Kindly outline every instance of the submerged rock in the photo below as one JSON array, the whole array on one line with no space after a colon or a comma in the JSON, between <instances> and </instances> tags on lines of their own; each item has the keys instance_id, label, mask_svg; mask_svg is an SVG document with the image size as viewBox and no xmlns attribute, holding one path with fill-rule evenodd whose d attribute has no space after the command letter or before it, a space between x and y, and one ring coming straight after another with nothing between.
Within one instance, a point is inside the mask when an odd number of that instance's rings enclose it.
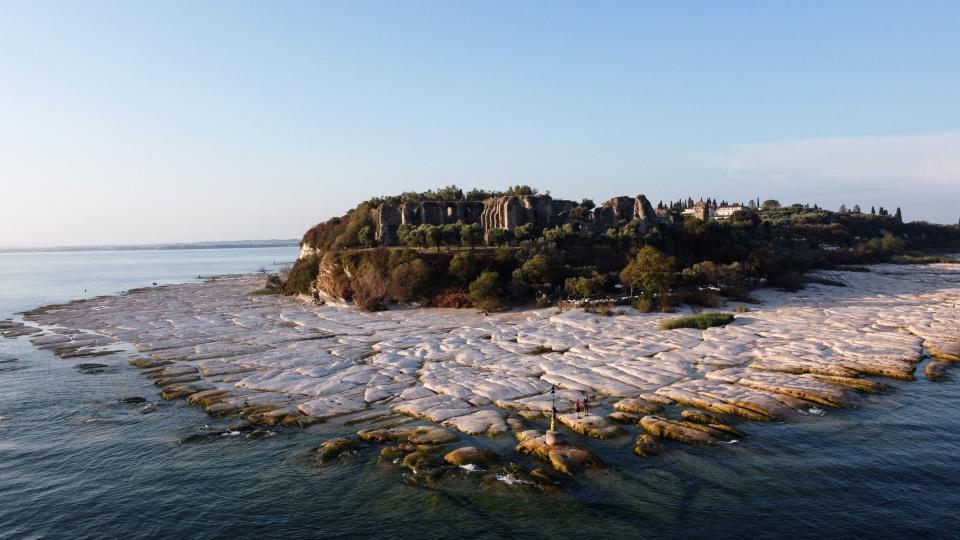
<instances>
[{"instance_id":1,"label":"submerged rock","mask_svg":"<svg viewBox=\"0 0 960 540\"><path fill-rule=\"evenodd\" d=\"M350 438L338 437L322 442L318 448L316 461L319 463L327 463L338 457L343 453L356 450L357 446L356 442Z\"/></svg>"},{"instance_id":2,"label":"submerged rock","mask_svg":"<svg viewBox=\"0 0 960 540\"><path fill-rule=\"evenodd\" d=\"M146 398L139 396L124 396L120 397L118 401L125 404L137 404L147 402Z\"/></svg>"},{"instance_id":3,"label":"submerged rock","mask_svg":"<svg viewBox=\"0 0 960 540\"><path fill-rule=\"evenodd\" d=\"M411 469L414 473L421 469L436 464L436 458L432 455L426 452L417 451L407 454L404 458L402 463L404 467Z\"/></svg>"},{"instance_id":4,"label":"submerged rock","mask_svg":"<svg viewBox=\"0 0 960 540\"><path fill-rule=\"evenodd\" d=\"M928 380L933 381L943 381L947 376L947 371L951 365L947 362L941 361L929 361L924 368L924 373Z\"/></svg>"},{"instance_id":5,"label":"submerged rock","mask_svg":"<svg viewBox=\"0 0 960 540\"><path fill-rule=\"evenodd\" d=\"M651 457L660 453L660 446L657 440L657 438L650 434L643 434L637 437L633 450L635 454L645 457Z\"/></svg>"}]
</instances>

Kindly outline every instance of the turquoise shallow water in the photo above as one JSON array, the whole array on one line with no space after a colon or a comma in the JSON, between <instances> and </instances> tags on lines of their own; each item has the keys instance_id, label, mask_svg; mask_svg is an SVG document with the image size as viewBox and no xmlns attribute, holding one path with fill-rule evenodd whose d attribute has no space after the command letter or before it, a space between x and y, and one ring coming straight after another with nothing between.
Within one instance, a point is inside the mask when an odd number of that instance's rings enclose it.
<instances>
[{"instance_id":1,"label":"turquoise shallow water","mask_svg":"<svg viewBox=\"0 0 960 540\"><path fill-rule=\"evenodd\" d=\"M557 493L480 489L478 480L466 472L436 490L408 485L399 469L378 463L370 449L334 467L316 468L310 462L310 450L331 433L349 433L351 429L324 423L307 431L279 430L270 438L221 437L199 442L180 442L203 427L227 424L181 402L161 403L154 413L142 414L140 405L119 405L117 396L134 394L159 402L157 390L119 355L95 359L110 366L100 374L82 373L73 362L33 348L26 339L0 341L0 538L253 538L257 537L486 538L531 538L790 537L957 538L960 534L960 369L946 383L892 382L890 391L865 397L859 407L789 424L739 424L749 435L737 444L708 448L670 447L665 457L644 460L631 454L631 440L588 443L609 466L608 470L565 482ZM172 251L0 254L0 319L39 305L159 283L179 282L210 274L248 272L293 260L297 253L289 248ZM509 457L512 442L504 438L474 440Z\"/></svg>"}]
</instances>

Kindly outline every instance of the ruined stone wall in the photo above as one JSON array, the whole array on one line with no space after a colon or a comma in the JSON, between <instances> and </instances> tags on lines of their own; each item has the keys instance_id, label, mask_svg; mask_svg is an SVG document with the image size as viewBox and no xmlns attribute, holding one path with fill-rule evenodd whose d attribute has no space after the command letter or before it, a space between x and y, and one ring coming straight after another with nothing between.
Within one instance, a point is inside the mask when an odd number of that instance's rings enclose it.
<instances>
[{"instance_id":1,"label":"ruined stone wall","mask_svg":"<svg viewBox=\"0 0 960 540\"><path fill-rule=\"evenodd\" d=\"M570 222L569 214L577 205L575 201L553 199L548 195L530 195L526 196L505 196L489 198L484 201L439 201L407 202L396 205L382 204L374 212L374 219L377 225L376 239L386 245L394 245L398 243L397 231L401 225L417 226L426 224L439 226L461 222L469 224L480 223L485 232L495 228L512 230L523 225L532 224L536 230L557 226ZM613 198L594 210L593 223L597 230L602 231L615 226L621 221L640 220L644 226L657 223L657 215L645 196L639 194L636 198L624 197Z\"/></svg>"}]
</instances>

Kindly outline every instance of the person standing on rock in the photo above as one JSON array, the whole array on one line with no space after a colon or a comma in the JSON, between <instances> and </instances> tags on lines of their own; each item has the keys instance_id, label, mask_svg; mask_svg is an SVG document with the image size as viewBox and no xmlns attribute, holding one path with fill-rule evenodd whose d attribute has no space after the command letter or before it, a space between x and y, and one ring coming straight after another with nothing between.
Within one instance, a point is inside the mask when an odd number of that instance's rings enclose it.
<instances>
[{"instance_id":1,"label":"person standing on rock","mask_svg":"<svg viewBox=\"0 0 960 540\"><path fill-rule=\"evenodd\" d=\"M589 396L585 396L583 404L583 408L584 412L585 415L589 415L589 407L590 405Z\"/></svg>"},{"instance_id":2,"label":"person standing on rock","mask_svg":"<svg viewBox=\"0 0 960 540\"><path fill-rule=\"evenodd\" d=\"M581 403L579 399L577 399L575 403L575 409L577 418L581 418Z\"/></svg>"}]
</instances>

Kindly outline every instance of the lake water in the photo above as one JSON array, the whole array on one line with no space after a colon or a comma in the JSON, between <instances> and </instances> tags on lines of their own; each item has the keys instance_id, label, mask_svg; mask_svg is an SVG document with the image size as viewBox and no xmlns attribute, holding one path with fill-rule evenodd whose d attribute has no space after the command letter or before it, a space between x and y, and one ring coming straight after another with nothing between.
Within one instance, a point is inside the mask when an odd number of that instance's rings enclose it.
<instances>
[{"instance_id":1,"label":"lake water","mask_svg":"<svg viewBox=\"0 0 960 540\"><path fill-rule=\"evenodd\" d=\"M465 480L438 491L409 485L397 468L379 465L369 450L330 468L311 465L310 450L331 433L349 433L341 426L318 425L308 430L278 429L272 438L227 437L192 443L180 442L205 426L226 424L181 401L162 403L152 414L116 401L121 395L140 395L160 403L156 388L118 355L94 359L110 366L101 373L82 373L73 362L33 348L27 339L0 341L0 538L251 538L255 537L450 538L649 538L672 537L723 538L960 538L960 370L944 383L887 381L891 390L866 397L858 409L835 410L794 423L738 423L749 435L737 444L706 448L671 447L664 456L647 460L632 455L630 440L621 444L587 441L610 469L568 481L558 493L481 489L476 482ZM205 275L252 272L290 262L297 256L294 248L0 254L0 320L31 307L160 283L184 282ZM486 441L508 457L511 441Z\"/></svg>"}]
</instances>

